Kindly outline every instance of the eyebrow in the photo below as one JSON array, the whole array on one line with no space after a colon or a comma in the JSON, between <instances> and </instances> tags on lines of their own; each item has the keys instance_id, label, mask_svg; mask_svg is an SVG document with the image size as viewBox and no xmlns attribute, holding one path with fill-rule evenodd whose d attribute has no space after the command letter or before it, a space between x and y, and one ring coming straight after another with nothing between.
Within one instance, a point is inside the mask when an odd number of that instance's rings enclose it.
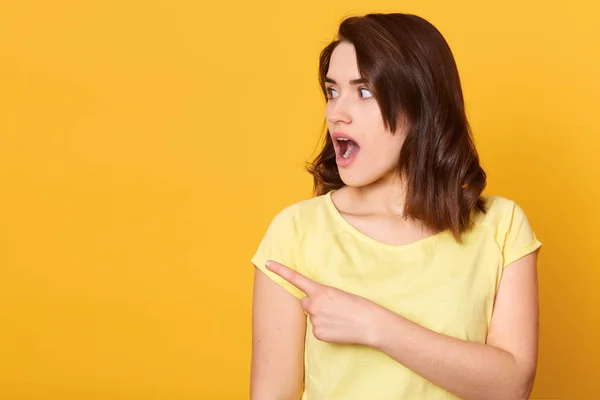
<instances>
[{"instance_id":1,"label":"eyebrow","mask_svg":"<svg viewBox=\"0 0 600 400\"><path fill-rule=\"evenodd\" d=\"M361 78L352 80L349 81L350 85L355 85L368 82L367 81L367 80L363 78ZM335 80L328 77L325 77L325 82L326 82L338 85L337 84L337 82Z\"/></svg>"}]
</instances>

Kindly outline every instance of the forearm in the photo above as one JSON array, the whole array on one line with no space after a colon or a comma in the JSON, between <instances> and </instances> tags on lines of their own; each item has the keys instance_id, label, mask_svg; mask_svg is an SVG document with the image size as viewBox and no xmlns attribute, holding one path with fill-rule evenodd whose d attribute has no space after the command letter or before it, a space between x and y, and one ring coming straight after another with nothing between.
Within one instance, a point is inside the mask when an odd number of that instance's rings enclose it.
<instances>
[{"instance_id":1,"label":"forearm","mask_svg":"<svg viewBox=\"0 0 600 400\"><path fill-rule=\"evenodd\" d=\"M527 399L532 386L534 373L520 364L511 353L492 346L458 339L435 332L425 328L385 309L379 315L371 345L433 383L466 400L495 399Z\"/></svg>"}]
</instances>

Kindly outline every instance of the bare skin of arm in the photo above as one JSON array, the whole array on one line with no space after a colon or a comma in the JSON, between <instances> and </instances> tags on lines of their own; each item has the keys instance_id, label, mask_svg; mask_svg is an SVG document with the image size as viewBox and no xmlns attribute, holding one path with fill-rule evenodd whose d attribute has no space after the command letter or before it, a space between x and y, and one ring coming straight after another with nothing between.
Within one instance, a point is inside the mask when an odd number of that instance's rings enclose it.
<instances>
[{"instance_id":1,"label":"bare skin of arm","mask_svg":"<svg viewBox=\"0 0 600 400\"><path fill-rule=\"evenodd\" d=\"M271 280L261 271L255 268L252 316L252 351L250 389L250 400L299 400L302 395L304 372L304 343L306 328L306 316L297 299Z\"/></svg>"}]
</instances>

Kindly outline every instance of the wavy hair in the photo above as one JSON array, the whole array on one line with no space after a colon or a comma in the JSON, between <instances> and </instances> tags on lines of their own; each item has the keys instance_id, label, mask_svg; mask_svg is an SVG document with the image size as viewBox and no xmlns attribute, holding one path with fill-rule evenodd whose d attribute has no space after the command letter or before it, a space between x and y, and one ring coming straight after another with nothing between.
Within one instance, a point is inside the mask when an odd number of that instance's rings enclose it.
<instances>
[{"instance_id":1,"label":"wavy hair","mask_svg":"<svg viewBox=\"0 0 600 400\"><path fill-rule=\"evenodd\" d=\"M406 178L406 199L404 207L404 217L421 220L424 225L437 232L449 230L460 244L461 234L472 227L472 215L473 211L488 212L481 194L486 186L486 174L481 166L465 111L463 95L458 70L450 48L443 36L431 23L420 17L408 14L393 13L348 17L342 21L335 39L321 51L319 62L319 81L324 97L327 98L325 79L332 53L339 43L346 42L354 44L360 75L368 81L381 112L384 124L389 131L395 132L401 120L406 122L406 137L398 159L398 173ZM314 196L321 195L344 186L336 165L334 147L329 131L324 123L325 135L321 151L306 167L314 179Z\"/></svg>"}]
</instances>

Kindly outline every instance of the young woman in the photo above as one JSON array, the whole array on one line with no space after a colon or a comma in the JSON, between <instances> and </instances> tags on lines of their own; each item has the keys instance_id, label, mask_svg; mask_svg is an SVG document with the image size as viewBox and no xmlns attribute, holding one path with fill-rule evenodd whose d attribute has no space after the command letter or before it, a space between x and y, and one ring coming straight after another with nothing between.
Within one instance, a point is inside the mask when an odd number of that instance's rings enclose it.
<instances>
[{"instance_id":1,"label":"young woman","mask_svg":"<svg viewBox=\"0 0 600 400\"><path fill-rule=\"evenodd\" d=\"M252 261L256 268L254 287L251 400L306 399L310 400L487 399L528 399L536 371L538 333L537 254L540 245L522 209L514 201L498 196L482 196L486 181L467 122L457 67L447 43L435 27L418 16L402 14L372 14L343 20L336 39L322 51L320 59L320 83L327 100L326 111L327 134L321 154L308 166L315 180L315 196L287 207L274 217Z\"/></svg>"}]
</instances>

